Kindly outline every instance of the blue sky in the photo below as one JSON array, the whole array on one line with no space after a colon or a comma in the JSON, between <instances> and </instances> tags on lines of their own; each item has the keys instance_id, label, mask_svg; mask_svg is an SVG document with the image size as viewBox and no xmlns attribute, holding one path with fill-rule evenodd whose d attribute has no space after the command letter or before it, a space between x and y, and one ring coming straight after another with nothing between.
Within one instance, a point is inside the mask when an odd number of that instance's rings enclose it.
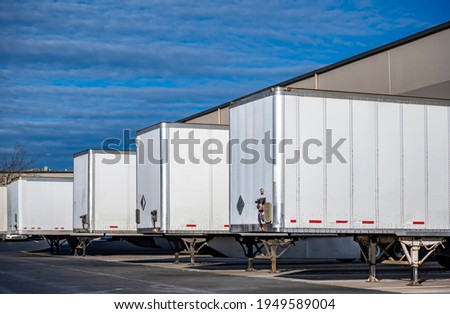
<instances>
[{"instance_id":1,"label":"blue sky","mask_svg":"<svg viewBox=\"0 0 450 314\"><path fill-rule=\"evenodd\" d=\"M450 1L287 1L77 1L15 1L1 0L0 5L0 155L9 154L16 142L24 143L37 168L46 165L55 170L72 169L72 154L87 148L99 148L104 139L112 137L122 138L122 129L137 130L160 121L173 121L329 64L393 41L450 20Z\"/></svg>"}]
</instances>

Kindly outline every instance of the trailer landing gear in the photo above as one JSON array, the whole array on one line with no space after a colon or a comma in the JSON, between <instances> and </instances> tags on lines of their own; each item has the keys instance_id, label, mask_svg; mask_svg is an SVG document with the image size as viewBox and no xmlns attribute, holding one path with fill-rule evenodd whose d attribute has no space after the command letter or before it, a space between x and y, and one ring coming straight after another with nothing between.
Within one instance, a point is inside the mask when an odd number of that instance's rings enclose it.
<instances>
[{"instance_id":1,"label":"trailer landing gear","mask_svg":"<svg viewBox=\"0 0 450 314\"><path fill-rule=\"evenodd\" d=\"M283 255L290 247L294 243L295 239L292 238L288 239L281 239L277 238L271 239L262 239L247 237L241 237L237 240L241 245L247 258L247 267L246 271L249 272L254 271L253 264L255 258L271 259L271 268L270 273L278 273L277 266L277 259ZM278 248L282 248L280 252L277 253ZM257 251L260 255L254 256ZM265 250L265 254L263 253L262 248ZM256 251L255 253L254 247Z\"/></svg>"},{"instance_id":2,"label":"trailer landing gear","mask_svg":"<svg viewBox=\"0 0 450 314\"><path fill-rule=\"evenodd\" d=\"M93 239L85 237L79 237L78 240L74 250L74 256L83 256L83 258L86 254L86 250L89 245Z\"/></svg>"},{"instance_id":3,"label":"trailer landing gear","mask_svg":"<svg viewBox=\"0 0 450 314\"><path fill-rule=\"evenodd\" d=\"M360 245L362 255L370 267L368 282L378 282L376 275L376 264L382 260L384 264L405 265L411 266L411 277L410 286L417 286L421 284L419 280L419 266L438 248L442 246L446 239L437 238L403 237L389 236L357 236L355 239ZM420 259L419 253L420 249L424 249L428 252ZM400 244L401 249L398 248Z\"/></svg>"},{"instance_id":4,"label":"trailer landing gear","mask_svg":"<svg viewBox=\"0 0 450 314\"><path fill-rule=\"evenodd\" d=\"M190 256L190 262L188 265L192 266L195 265L195 260L196 256L203 247L207 245L207 238L199 237L180 238L176 237L171 237L167 239L174 252L174 264L180 264L180 254L185 254ZM183 242L185 249L181 251L180 240Z\"/></svg>"},{"instance_id":5,"label":"trailer landing gear","mask_svg":"<svg viewBox=\"0 0 450 314\"><path fill-rule=\"evenodd\" d=\"M400 243L402 247L404 253L411 267L411 280L409 284L411 286L417 286L422 284L419 280L419 266L439 247L443 245L444 240L440 239L430 239L426 240L410 238L399 238ZM419 254L419 250L424 247L428 252L421 260Z\"/></svg>"},{"instance_id":6,"label":"trailer landing gear","mask_svg":"<svg viewBox=\"0 0 450 314\"><path fill-rule=\"evenodd\" d=\"M60 253L60 247L63 242L64 242L65 238L61 238L57 236L46 236L45 238L50 247L50 254L54 254L59 255Z\"/></svg>"},{"instance_id":7,"label":"trailer landing gear","mask_svg":"<svg viewBox=\"0 0 450 314\"><path fill-rule=\"evenodd\" d=\"M378 239L376 238L370 238L368 260L370 269L369 273L369 277L366 282L376 282L380 281L376 278L376 273L377 253L377 247Z\"/></svg>"},{"instance_id":8,"label":"trailer landing gear","mask_svg":"<svg viewBox=\"0 0 450 314\"><path fill-rule=\"evenodd\" d=\"M255 253L258 252L262 255L263 255L262 248L262 246L258 246L259 241L257 240L259 239L244 237L239 237L241 238L237 238L234 240L238 241L242 248L246 257L247 257L247 267L246 272L251 272L255 271L254 267L254 263Z\"/></svg>"},{"instance_id":9,"label":"trailer landing gear","mask_svg":"<svg viewBox=\"0 0 450 314\"><path fill-rule=\"evenodd\" d=\"M183 238L181 239L185 245L186 249L182 251L181 252L181 253L190 255L190 261L189 265L192 266L195 264L195 258L196 256L203 247L207 245L207 239L205 238Z\"/></svg>"}]
</instances>

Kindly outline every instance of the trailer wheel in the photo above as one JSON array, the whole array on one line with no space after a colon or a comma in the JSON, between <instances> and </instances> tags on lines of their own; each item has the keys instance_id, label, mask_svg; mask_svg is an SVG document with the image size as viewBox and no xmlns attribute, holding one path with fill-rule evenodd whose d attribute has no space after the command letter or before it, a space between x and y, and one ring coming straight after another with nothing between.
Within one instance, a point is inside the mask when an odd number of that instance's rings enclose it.
<instances>
[{"instance_id":1,"label":"trailer wheel","mask_svg":"<svg viewBox=\"0 0 450 314\"><path fill-rule=\"evenodd\" d=\"M365 253L361 253L360 260L361 262L366 263L366 261L363 255L368 256L369 252L369 248L368 246L364 246L364 247L360 249ZM381 250L379 246L377 246L376 253L377 261L380 256L382 251Z\"/></svg>"},{"instance_id":2,"label":"trailer wheel","mask_svg":"<svg viewBox=\"0 0 450 314\"><path fill-rule=\"evenodd\" d=\"M450 269L450 258L449 256L441 255L435 255L436 260L441 266L445 268Z\"/></svg>"},{"instance_id":3,"label":"trailer wheel","mask_svg":"<svg viewBox=\"0 0 450 314\"><path fill-rule=\"evenodd\" d=\"M400 260L404 255L403 249L400 244L399 242L396 242L391 249L386 252L390 255L390 256L396 260Z\"/></svg>"}]
</instances>

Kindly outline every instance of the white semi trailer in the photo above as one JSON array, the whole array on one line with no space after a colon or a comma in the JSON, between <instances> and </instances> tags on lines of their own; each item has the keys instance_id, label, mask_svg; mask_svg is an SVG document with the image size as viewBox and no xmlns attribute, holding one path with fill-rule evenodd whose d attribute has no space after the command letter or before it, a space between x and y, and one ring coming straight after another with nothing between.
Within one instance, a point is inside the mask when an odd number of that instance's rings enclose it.
<instances>
[{"instance_id":1,"label":"white semi trailer","mask_svg":"<svg viewBox=\"0 0 450 314\"><path fill-rule=\"evenodd\" d=\"M177 238L181 237L191 253L197 250L206 243L206 236L212 234L224 234L229 232L229 176L228 165L225 151L228 138L228 127L224 126L175 123L167 123L163 122L138 131L136 136L137 150L137 226L138 232L157 235L162 234L172 241L177 244Z\"/></svg>"},{"instance_id":2,"label":"white semi trailer","mask_svg":"<svg viewBox=\"0 0 450 314\"><path fill-rule=\"evenodd\" d=\"M427 99L351 93L274 88L234 102L230 110L230 141L238 142L240 146L233 148L231 155L230 225L233 232L244 233L330 234L353 235L369 255L371 270L370 280L375 280L375 254L377 245L386 257L397 244L402 250L402 257L413 266L413 283L417 284L417 269L420 262L418 252L420 248L426 248L431 252L437 249L440 256L447 254L441 245L450 237L450 141L449 136L450 102L446 100Z\"/></svg>"},{"instance_id":3,"label":"white semi trailer","mask_svg":"<svg viewBox=\"0 0 450 314\"><path fill-rule=\"evenodd\" d=\"M76 255L85 255L87 246L94 240L99 238L111 240L125 239L133 243L138 237L136 223L136 151L110 150L100 150L88 149L75 154L74 158L73 223L72 247Z\"/></svg>"},{"instance_id":4,"label":"white semi trailer","mask_svg":"<svg viewBox=\"0 0 450 314\"><path fill-rule=\"evenodd\" d=\"M63 236L68 235L72 232L73 223L72 216L72 207L73 173L46 173L44 174L22 174L11 182L7 187L8 230L8 234L15 235Z\"/></svg>"},{"instance_id":5,"label":"white semi trailer","mask_svg":"<svg viewBox=\"0 0 450 314\"><path fill-rule=\"evenodd\" d=\"M95 235L110 234L137 234L135 212L136 214L136 153L132 151L107 151L90 149L78 153L74 155L73 228L75 233L86 233Z\"/></svg>"},{"instance_id":6,"label":"white semi trailer","mask_svg":"<svg viewBox=\"0 0 450 314\"><path fill-rule=\"evenodd\" d=\"M227 159L224 148L228 140L228 127L213 125L202 125L175 123L161 123L137 132L137 193L140 215L138 230L144 233L205 233L216 232L223 233L229 231L229 221L228 192L229 188ZM189 138L194 140L191 150L187 142ZM218 145L223 148L216 151Z\"/></svg>"}]
</instances>

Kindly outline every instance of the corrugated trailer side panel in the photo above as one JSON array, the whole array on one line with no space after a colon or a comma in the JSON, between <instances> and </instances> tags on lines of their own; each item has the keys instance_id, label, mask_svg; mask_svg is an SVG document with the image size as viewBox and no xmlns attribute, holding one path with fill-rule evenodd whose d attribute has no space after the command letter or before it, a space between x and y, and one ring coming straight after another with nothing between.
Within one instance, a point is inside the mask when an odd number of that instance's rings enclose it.
<instances>
[{"instance_id":1,"label":"corrugated trailer side panel","mask_svg":"<svg viewBox=\"0 0 450 314\"><path fill-rule=\"evenodd\" d=\"M92 219L91 232L120 233L136 233L135 204L136 192L135 188L136 184L136 157L134 153L115 154L92 152L94 170L92 174L93 176L94 186L91 192L95 194L93 195L92 214Z\"/></svg>"},{"instance_id":2,"label":"corrugated trailer side panel","mask_svg":"<svg viewBox=\"0 0 450 314\"><path fill-rule=\"evenodd\" d=\"M376 218L376 169L377 165L376 154L376 148L377 142L375 125L376 125L375 115L376 109L376 103L369 101L354 100L352 108L352 138L350 139L352 143L352 157L350 161L352 169L352 228L375 228Z\"/></svg>"},{"instance_id":3,"label":"corrugated trailer side panel","mask_svg":"<svg viewBox=\"0 0 450 314\"><path fill-rule=\"evenodd\" d=\"M229 231L229 188L230 184L229 179L229 166L227 163L229 157L226 153L221 155L222 161L217 164L212 164L210 168L210 202L211 214L209 223L210 227L210 230L214 230ZM225 143L228 143L229 137L229 130L220 130L220 133L216 130L209 130L209 139L222 143L225 153L227 148ZM214 153L209 153L207 157L212 160L219 157ZM214 143L209 149L215 150L217 147ZM220 207L220 210L215 210L216 205Z\"/></svg>"},{"instance_id":4,"label":"corrugated trailer side panel","mask_svg":"<svg viewBox=\"0 0 450 314\"><path fill-rule=\"evenodd\" d=\"M401 209L402 205L402 190L401 179L402 171L401 165L402 161L401 156L402 133L401 128L401 114L402 106L397 103L379 103L378 106L378 192L379 197L378 202L378 215L377 219L379 228L393 229L402 227Z\"/></svg>"},{"instance_id":5,"label":"corrugated trailer side panel","mask_svg":"<svg viewBox=\"0 0 450 314\"><path fill-rule=\"evenodd\" d=\"M7 233L8 227L8 221L7 200L7 187L5 186L0 186L0 234L4 234Z\"/></svg>"},{"instance_id":6,"label":"corrugated trailer side panel","mask_svg":"<svg viewBox=\"0 0 450 314\"><path fill-rule=\"evenodd\" d=\"M323 226L325 205L324 200L325 194L323 177L324 175L324 162L323 158L324 146L324 103L322 99L315 98L302 99L286 96L285 119L285 135L287 139L293 139L293 143L298 143L301 155L299 162L293 163L286 163L285 170L285 193L286 227L318 227ZM306 140L315 139L310 144L304 145ZM293 155L292 151L289 155Z\"/></svg>"},{"instance_id":7,"label":"corrugated trailer side panel","mask_svg":"<svg viewBox=\"0 0 450 314\"><path fill-rule=\"evenodd\" d=\"M350 140L345 140L339 147L339 158L333 155L327 156L327 150L338 141L342 138L345 139L350 139L350 117L351 101L346 99L338 99L333 103L325 102L326 119L325 122L325 129L333 132L326 131L325 148L326 181L325 190L326 195L325 214L325 224L331 228L350 228L352 219L351 218L351 189L352 187L350 162L351 158L350 151Z\"/></svg>"},{"instance_id":8,"label":"corrugated trailer side panel","mask_svg":"<svg viewBox=\"0 0 450 314\"><path fill-rule=\"evenodd\" d=\"M439 106L427 106L427 124L428 128L427 133L427 147L428 151L427 160L427 170L428 188L427 192L428 200L428 206L426 214L426 222L429 227L435 229L450 229L450 108ZM449 136L442 136L446 134Z\"/></svg>"},{"instance_id":9,"label":"corrugated trailer side panel","mask_svg":"<svg viewBox=\"0 0 450 314\"><path fill-rule=\"evenodd\" d=\"M83 226L82 220L81 216L88 215L89 201L89 169L90 171L89 162L89 154L86 154L74 157L74 180L73 213L74 231L82 231L87 225Z\"/></svg>"},{"instance_id":10,"label":"corrugated trailer side panel","mask_svg":"<svg viewBox=\"0 0 450 314\"><path fill-rule=\"evenodd\" d=\"M136 207L139 211L140 215L137 226L139 232L148 232L155 228L162 228L161 219L161 174L162 166L159 160L161 160L161 129L157 128L145 133L138 134L136 138L137 146L137 166L136 170L137 182L137 202ZM156 210L158 219L153 220L150 212Z\"/></svg>"},{"instance_id":11,"label":"corrugated trailer side panel","mask_svg":"<svg viewBox=\"0 0 450 314\"><path fill-rule=\"evenodd\" d=\"M425 159L427 151L425 135L426 130L425 119L425 107L422 105L413 105L405 104L403 107L403 178L402 182L403 188L403 228L409 229L416 228L428 228L431 226L425 225L425 213L427 209L427 202L426 198L427 190Z\"/></svg>"}]
</instances>

